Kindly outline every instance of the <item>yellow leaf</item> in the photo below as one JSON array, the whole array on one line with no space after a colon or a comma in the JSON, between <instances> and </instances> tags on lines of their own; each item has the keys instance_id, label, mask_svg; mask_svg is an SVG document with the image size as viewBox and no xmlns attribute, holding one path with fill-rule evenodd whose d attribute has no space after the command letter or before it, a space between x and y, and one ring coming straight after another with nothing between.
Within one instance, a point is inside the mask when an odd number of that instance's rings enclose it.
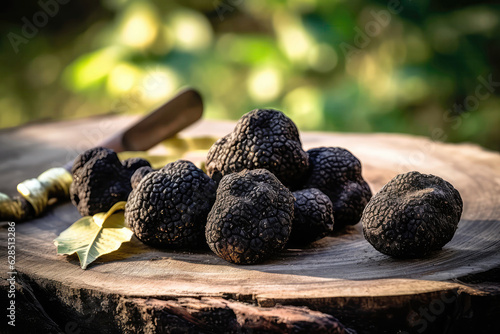
<instances>
[{"instance_id":1,"label":"yellow leaf","mask_svg":"<svg viewBox=\"0 0 500 334\"><path fill-rule=\"evenodd\" d=\"M123 160L131 158L142 158L150 162L151 166L155 169L159 169L169 163L181 159L189 160L204 171L204 163L209 149L217 139L217 138L207 136L197 137L178 137L176 136L165 140L154 149L154 153L142 151L127 151L118 153L119 159Z\"/></svg>"},{"instance_id":2,"label":"yellow leaf","mask_svg":"<svg viewBox=\"0 0 500 334\"><path fill-rule=\"evenodd\" d=\"M118 155L120 160L125 160L131 158L142 158L148 161L154 169L158 169L164 166L169 163L177 160L183 158L183 155L164 154L160 155L156 154L151 154L147 152L143 151L126 151L118 153Z\"/></svg>"},{"instance_id":3,"label":"yellow leaf","mask_svg":"<svg viewBox=\"0 0 500 334\"><path fill-rule=\"evenodd\" d=\"M78 255L82 269L86 269L89 264L102 255L110 253L118 249L122 243L130 241L133 233L126 225L124 219L124 210L126 202L118 202L106 213L99 213L93 216L87 216L80 219L59 235L54 241L58 254L62 255L64 254L69 255L75 253Z\"/></svg>"}]
</instances>

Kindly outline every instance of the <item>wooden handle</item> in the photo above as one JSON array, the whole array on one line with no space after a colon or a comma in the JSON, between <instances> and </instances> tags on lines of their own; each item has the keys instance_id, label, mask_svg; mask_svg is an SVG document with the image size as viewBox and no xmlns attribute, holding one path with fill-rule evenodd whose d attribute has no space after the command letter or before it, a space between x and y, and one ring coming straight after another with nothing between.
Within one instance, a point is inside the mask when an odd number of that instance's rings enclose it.
<instances>
[{"instance_id":1,"label":"wooden handle","mask_svg":"<svg viewBox=\"0 0 500 334\"><path fill-rule=\"evenodd\" d=\"M183 129L192 124L201 118L203 111L203 105L201 96L195 89L187 89L182 91L173 98L127 129L114 135L100 144L101 146L113 149L115 152L130 151L145 151L162 141L173 136Z\"/></svg>"}]
</instances>

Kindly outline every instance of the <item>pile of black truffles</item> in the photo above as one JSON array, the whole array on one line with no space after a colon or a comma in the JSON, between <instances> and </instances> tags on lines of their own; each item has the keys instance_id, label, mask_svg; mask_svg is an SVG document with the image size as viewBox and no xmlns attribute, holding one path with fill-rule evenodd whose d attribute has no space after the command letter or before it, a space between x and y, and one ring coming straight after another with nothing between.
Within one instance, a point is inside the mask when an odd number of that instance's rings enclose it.
<instances>
[{"instance_id":1,"label":"pile of black truffles","mask_svg":"<svg viewBox=\"0 0 500 334\"><path fill-rule=\"evenodd\" d=\"M322 147L304 151L296 125L280 111L269 109L256 109L246 114L240 119L232 132L218 140L209 150L206 162L207 175L190 161L179 160L154 171L146 160L132 158L121 163L113 151L103 148L95 148L85 152L76 159L72 171L74 180L71 189L71 199L83 216L108 211L115 202L126 200L125 220L139 240L154 247L192 249L209 246L212 251L224 260L238 264L261 263L286 247L302 247L348 225L356 225L361 219L365 238L380 252L397 257L419 257L440 248L452 238L461 215L462 203L459 193L447 182L437 177L414 172L398 176L373 197L367 182L363 179L360 161L348 150L338 147Z\"/></svg>"},{"instance_id":2,"label":"pile of black truffles","mask_svg":"<svg viewBox=\"0 0 500 334\"><path fill-rule=\"evenodd\" d=\"M358 159L347 150L336 147L321 147L304 152L296 124L281 112L271 109L256 109L242 116L233 131L216 142L209 150L206 163L208 173L219 185L215 204L209 215L206 230L207 243L216 254L230 262L241 264L260 262L287 246L291 247L304 246L325 236L335 228L358 223L362 212L371 197L371 190L361 174L361 165ZM294 199L287 205L289 197Z\"/></svg>"}]
</instances>

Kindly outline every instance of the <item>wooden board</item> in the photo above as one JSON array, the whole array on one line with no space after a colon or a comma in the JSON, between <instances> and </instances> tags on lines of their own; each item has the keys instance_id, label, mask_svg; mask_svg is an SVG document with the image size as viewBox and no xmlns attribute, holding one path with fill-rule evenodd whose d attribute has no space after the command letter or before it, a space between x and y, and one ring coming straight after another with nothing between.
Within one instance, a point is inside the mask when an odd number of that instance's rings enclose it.
<instances>
[{"instance_id":1,"label":"wooden board","mask_svg":"<svg viewBox=\"0 0 500 334\"><path fill-rule=\"evenodd\" d=\"M264 264L245 266L231 265L210 252L162 251L145 246L135 238L115 253L103 256L83 272L76 256L57 256L52 240L80 216L70 202L55 207L41 218L16 225L16 263L20 311L25 319L24 325L64 332L67 326L92 332L99 328L101 332L169 332L177 328L192 331L288 331L293 330L343 332L342 326L332 316L359 332L388 331L422 332L426 330L467 330L486 323L500 312L500 154L486 151L474 145L456 145L437 143L424 138L393 134L302 133L305 149L321 146L339 146L347 148L362 161L364 175L374 193L397 174L412 170L439 175L453 184L464 198L464 212L455 237L442 251L424 259L396 260L377 252L363 238L360 224L323 239L304 249L288 249ZM30 125L0 132L0 191L11 194L19 181L36 176L48 168L62 165L77 154L133 121L133 117L109 116L84 120ZM221 136L231 131L235 123L203 121L183 132L182 136ZM5 262L7 229L1 231L2 267ZM1 269L2 289L6 289L7 270ZM492 322L487 330L497 329L499 325Z\"/></svg>"}]
</instances>

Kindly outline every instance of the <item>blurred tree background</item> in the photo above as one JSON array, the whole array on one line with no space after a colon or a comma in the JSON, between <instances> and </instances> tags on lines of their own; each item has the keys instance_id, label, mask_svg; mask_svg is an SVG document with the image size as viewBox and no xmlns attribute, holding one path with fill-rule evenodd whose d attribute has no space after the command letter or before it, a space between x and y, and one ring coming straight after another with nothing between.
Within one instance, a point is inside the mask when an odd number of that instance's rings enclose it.
<instances>
[{"instance_id":1,"label":"blurred tree background","mask_svg":"<svg viewBox=\"0 0 500 334\"><path fill-rule=\"evenodd\" d=\"M401 132L428 136L434 139L454 142L469 141L500 151L500 5L498 1L362 0L189 0L179 1L143 0L43 0L39 1L5 3L0 18L2 36L0 47L0 127L16 126L32 120L74 118L110 112L127 113L143 113L163 102L183 86L194 86L200 90L206 102L205 117L215 119L237 119L249 110L260 107L274 107L284 111L304 130L359 132Z\"/></svg>"}]
</instances>

